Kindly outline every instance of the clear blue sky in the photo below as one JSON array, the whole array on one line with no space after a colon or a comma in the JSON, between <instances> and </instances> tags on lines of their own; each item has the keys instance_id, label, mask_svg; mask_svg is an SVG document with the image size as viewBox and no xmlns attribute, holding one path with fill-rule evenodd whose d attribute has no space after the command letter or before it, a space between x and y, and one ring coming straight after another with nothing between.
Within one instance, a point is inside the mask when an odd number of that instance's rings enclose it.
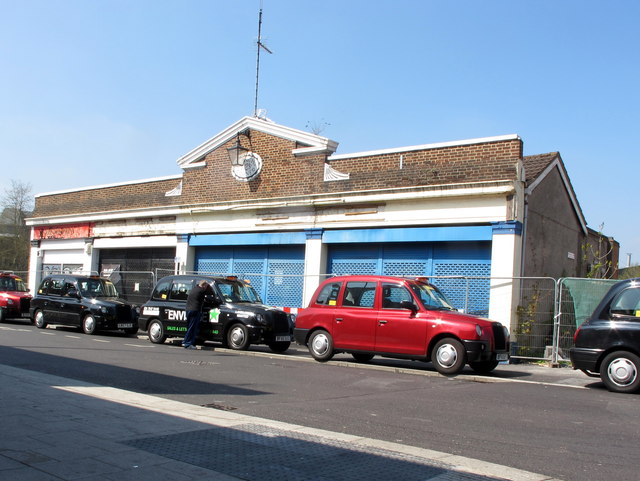
<instances>
[{"instance_id":1,"label":"clear blue sky","mask_svg":"<svg viewBox=\"0 0 640 481\"><path fill-rule=\"evenodd\" d=\"M621 244L621 266L626 266L628 252L633 264L640 262L640 224L633 199L640 178L636 143L639 137L640 1L516 0L263 0L263 41L274 53L262 53L259 104L275 122L303 130L322 125L322 134L340 143L337 154L507 134L521 135L526 155L560 151L589 226L617 239ZM176 159L244 116L253 114L259 0L0 0L0 190L5 191L11 179L31 183L34 193L178 174Z\"/></svg>"}]
</instances>

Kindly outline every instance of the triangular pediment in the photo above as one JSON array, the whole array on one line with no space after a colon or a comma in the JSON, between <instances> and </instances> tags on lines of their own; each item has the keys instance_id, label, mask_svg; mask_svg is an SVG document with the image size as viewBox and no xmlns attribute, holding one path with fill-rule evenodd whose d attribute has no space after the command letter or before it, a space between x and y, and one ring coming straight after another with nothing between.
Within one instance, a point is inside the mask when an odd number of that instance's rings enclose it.
<instances>
[{"instance_id":1,"label":"triangular pediment","mask_svg":"<svg viewBox=\"0 0 640 481\"><path fill-rule=\"evenodd\" d=\"M177 161L178 166L184 169L201 166L205 156L246 130L258 131L295 142L298 147L292 150L293 156L313 155L323 153L329 155L336 151L338 143L330 139L307 132L283 126L269 120L246 116L181 157Z\"/></svg>"},{"instance_id":2,"label":"triangular pediment","mask_svg":"<svg viewBox=\"0 0 640 481\"><path fill-rule=\"evenodd\" d=\"M523 157L523 162L525 170L526 186L526 194L529 195L553 172L557 172L565 188L583 232L586 236L587 230L587 224L583 213L563 162L559 152L550 152L552 153L527 156Z\"/></svg>"}]
</instances>

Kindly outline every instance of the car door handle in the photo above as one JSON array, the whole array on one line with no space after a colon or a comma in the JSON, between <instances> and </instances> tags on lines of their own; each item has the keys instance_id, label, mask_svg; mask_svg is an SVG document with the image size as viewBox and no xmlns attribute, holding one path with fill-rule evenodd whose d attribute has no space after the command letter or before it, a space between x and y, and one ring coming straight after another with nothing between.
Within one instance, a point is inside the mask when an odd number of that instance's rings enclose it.
<instances>
[{"instance_id":1,"label":"car door handle","mask_svg":"<svg viewBox=\"0 0 640 481\"><path fill-rule=\"evenodd\" d=\"M338 322L338 323L343 321L343 318L336 318L336 322Z\"/></svg>"},{"instance_id":2,"label":"car door handle","mask_svg":"<svg viewBox=\"0 0 640 481\"><path fill-rule=\"evenodd\" d=\"M380 325L388 324L387 323L388 321L386 320L380 320L378 321Z\"/></svg>"}]
</instances>

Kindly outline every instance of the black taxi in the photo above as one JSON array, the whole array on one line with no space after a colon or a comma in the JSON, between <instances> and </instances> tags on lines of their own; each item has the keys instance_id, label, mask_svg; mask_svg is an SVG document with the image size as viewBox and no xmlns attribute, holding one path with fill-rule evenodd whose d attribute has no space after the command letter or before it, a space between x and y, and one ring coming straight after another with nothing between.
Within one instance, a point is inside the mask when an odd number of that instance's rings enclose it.
<instances>
[{"instance_id":1,"label":"black taxi","mask_svg":"<svg viewBox=\"0 0 640 481\"><path fill-rule=\"evenodd\" d=\"M148 332L149 340L154 343L163 343L168 337L183 337L187 330L186 313L186 300L191 289L202 280L208 281L213 290L213 294L206 297L198 337L200 342L209 341L220 342L226 347L236 350L247 350L251 344L266 344L274 352L285 352L291 344L293 328L293 317L284 311L263 304L258 294L249 283L233 276L223 277L200 275L174 275L162 278L157 283L149 300L141 306L138 320L140 329Z\"/></svg>"},{"instance_id":2,"label":"black taxi","mask_svg":"<svg viewBox=\"0 0 640 481\"><path fill-rule=\"evenodd\" d=\"M138 331L137 320L137 313L134 307L124 299L120 297L115 285L108 279L95 276L86 276L66 274L49 275L43 279L30 304L30 316L36 327L43 328L55 324L75 326L79 327L87 334L93 334L100 330L123 330L128 334L134 334Z\"/></svg>"},{"instance_id":3,"label":"black taxi","mask_svg":"<svg viewBox=\"0 0 640 481\"><path fill-rule=\"evenodd\" d=\"M633 393L640 391L640 278L620 280L612 286L591 315L576 331L574 337L574 345L569 352L574 369L579 369L589 376L600 377L606 388L612 392Z\"/></svg>"}]
</instances>

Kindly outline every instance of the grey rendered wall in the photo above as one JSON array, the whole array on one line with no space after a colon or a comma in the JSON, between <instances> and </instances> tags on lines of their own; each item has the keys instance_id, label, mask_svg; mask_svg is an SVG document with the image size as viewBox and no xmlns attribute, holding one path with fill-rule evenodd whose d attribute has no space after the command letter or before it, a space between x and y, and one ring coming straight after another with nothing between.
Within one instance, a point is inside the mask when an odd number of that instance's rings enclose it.
<instances>
[{"instance_id":1,"label":"grey rendered wall","mask_svg":"<svg viewBox=\"0 0 640 481\"><path fill-rule=\"evenodd\" d=\"M557 168L550 172L527 198L525 226L524 269L523 276L528 277L578 277L582 275L581 244L585 237L567 191Z\"/></svg>"}]
</instances>

